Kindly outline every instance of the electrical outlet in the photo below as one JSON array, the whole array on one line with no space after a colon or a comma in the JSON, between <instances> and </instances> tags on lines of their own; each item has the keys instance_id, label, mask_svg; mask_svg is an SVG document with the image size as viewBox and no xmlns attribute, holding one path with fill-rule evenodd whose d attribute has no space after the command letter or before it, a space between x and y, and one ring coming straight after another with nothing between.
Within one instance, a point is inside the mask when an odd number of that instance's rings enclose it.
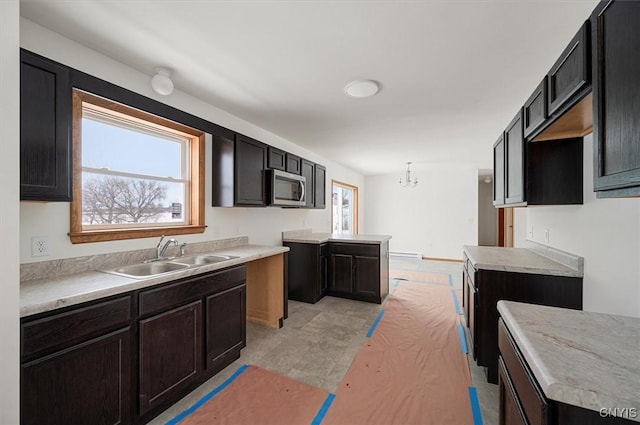
<instances>
[{"instance_id":1,"label":"electrical outlet","mask_svg":"<svg viewBox=\"0 0 640 425\"><path fill-rule=\"evenodd\" d=\"M534 236L533 229L533 225L532 225L529 227L528 236L531 239L533 239L533 234Z\"/></svg>"},{"instance_id":2,"label":"electrical outlet","mask_svg":"<svg viewBox=\"0 0 640 425\"><path fill-rule=\"evenodd\" d=\"M31 256L34 257L49 256L48 237L44 236L40 236L38 237L31 237Z\"/></svg>"},{"instance_id":3,"label":"electrical outlet","mask_svg":"<svg viewBox=\"0 0 640 425\"><path fill-rule=\"evenodd\" d=\"M549 229L545 229L545 236L544 234L545 242L548 243L549 243L550 235L550 231Z\"/></svg>"}]
</instances>

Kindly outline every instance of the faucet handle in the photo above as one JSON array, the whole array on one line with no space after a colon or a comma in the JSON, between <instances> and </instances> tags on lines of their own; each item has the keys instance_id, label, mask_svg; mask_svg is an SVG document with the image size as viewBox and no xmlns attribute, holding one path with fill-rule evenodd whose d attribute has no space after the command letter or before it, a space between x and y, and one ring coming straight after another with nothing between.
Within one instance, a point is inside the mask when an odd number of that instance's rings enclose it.
<instances>
[{"instance_id":1,"label":"faucet handle","mask_svg":"<svg viewBox=\"0 0 640 425\"><path fill-rule=\"evenodd\" d=\"M180 250L180 257L183 257L185 254L185 249L187 245L187 243L183 243L179 246Z\"/></svg>"}]
</instances>

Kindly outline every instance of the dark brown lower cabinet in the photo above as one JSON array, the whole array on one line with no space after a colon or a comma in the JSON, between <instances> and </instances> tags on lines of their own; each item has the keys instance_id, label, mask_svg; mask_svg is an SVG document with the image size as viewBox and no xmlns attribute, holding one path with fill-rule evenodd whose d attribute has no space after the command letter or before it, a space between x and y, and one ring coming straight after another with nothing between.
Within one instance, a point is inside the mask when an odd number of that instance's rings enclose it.
<instances>
[{"instance_id":1,"label":"dark brown lower cabinet","mask_svg":"<svg viewBox=\"0 0 640 425\"><path fill-rule=\"evenodd\" d=\"M126 327L23 364L21 368L21 424L27 425L60 424L130 424L132 419L131 390L131 327Z\"/></svg>"},{"instance_id":2,"label":"dark brown lower cabinet","mask_svg":"<svg viewBox=\"0 0 640 425\"><path fill-rule=\"evenodd\" d=\"M500 351L498 372L499 416L499 425L612 425L637 423L625 418L609 416L604 418L597 411L548 399L540 387L536 378L505 323L500 319L498 327L498 342Z\"/></svg>"},{"instance_id":3,"label":"dark brown lower cabinet","mask_svg":"<svg viewBox=\"0 0 640 425\"><path fill-rule=\"evenodd\" d=\"M381 304L388 293L389 277L388 242L377 244L347 243L331 243L329 245L328 265L329 273L328 284L326 293L330 295Z\"/></svg>"},{"instance_id":4,"label":"dark brown lower cabinet","mask_svg":"<svg viewBox=\"0 0 640 425\"><path fill-rule=\"evenodd\" d=\"M89 302L21 319L21 423L38 425L99 424L139 424L147 422L240 356L240 351L246 344L246 306L245 265L196 275L109 298Z\"/></svg>"},{"instance_id":5,"label":"dark brown lower cabinet","mask_svg":"<svg viewBox=\"0 0 640 425\"><path fill-rule=\"evenodd\" d=\"M469 348L478 365L486 367L487 382L498 384L498 320L497 301L505 300L576 309L582 309L582 293L583 279L579 277L574 277L498 271L481 269L476 271L472 266L468 266L468 270L464 272L464 281L465 285L463 299L466 323L472 340Z\"/></svg>"},{"instance_id":6,"label":"dark brown lower cabinet","mask_svg":"<svg viewBox=\"0 0 640 425\"><path fill-rule=\"evenodd\" d=\"M246 346L246 285L242 284L238 286L207 297L205 303L205 325L206 369L217 372L226 366L230 357L232 361L237 357L237 353Z\"/></svg>"},{"instance_id":7,"label":"dark brown lower cabinet","mask_svg":"<svg viewBox=\"0 0 640 425\"><path fill-rule=\"evenodd\" d=\"M139 396L140 414L143 415L164 401L172 400L173 392L191 381L202 370L202 301L199 300L140 321L139 328Z\"/></svg>"},{"instance_id":8,"label":"dark brown lower cabinet","mask_svg":"<svg viewBox=\"0 0 640 425\"><path fill-rule=\"evenodd\" d=\"M287 265L288 293L288 299L298 301L310 303L315 303L325 295L327 287L327 272L328 268L327 257L327 244L302 243L294 242L286 242L282 244L289 248Z\"/></svg>"}]
</instances>

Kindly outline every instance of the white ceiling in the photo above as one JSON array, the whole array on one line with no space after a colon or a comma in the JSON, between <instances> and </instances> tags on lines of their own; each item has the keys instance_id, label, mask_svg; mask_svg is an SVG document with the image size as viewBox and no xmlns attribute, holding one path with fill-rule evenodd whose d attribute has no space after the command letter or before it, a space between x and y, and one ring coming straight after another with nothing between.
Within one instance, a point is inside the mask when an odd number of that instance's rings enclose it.
<instances>
[{"instance_id":1,"label":"white ceiling","mask_svg":"<svg viewBox=\"0 0 640 425\"><path fill-rule=\"evenodd\" d=\"M171 0L157 1L21 0L22 16L152 76L155 66L172 68L175 87L296 143L365 174L400 173L408 160L417 164L466 162L480 168L492 168L491 146L596 5L597 0L547 1L235 1ZM346 98L343 87L353 79L374 78L382 83L383 89L377 96L367 99Z\"/></svg>"}]
</instances>

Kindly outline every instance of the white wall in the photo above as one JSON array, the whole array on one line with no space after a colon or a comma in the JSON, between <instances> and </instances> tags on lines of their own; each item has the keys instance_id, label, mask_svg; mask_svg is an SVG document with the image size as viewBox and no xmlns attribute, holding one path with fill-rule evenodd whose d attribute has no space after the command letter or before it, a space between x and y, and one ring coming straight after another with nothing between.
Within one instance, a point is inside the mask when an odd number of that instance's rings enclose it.
<instances>
[{"instance_id":1,"label":"white wall","mask_svg":"<svg viewBox=\"0 0 640 425\"><path fill-rule=\"evenodd\" d=\"M583 256L585 260L584 293L583 303L585 310L640 317L640 270L638 266L640 262L640 199L597 199L593 190L593 137L589 134L584 140L584 204L579 206L563 206L527 207L526 212L526 236L533 241L545 244L544 231L549 228L549 246ZM533 226L533 237L529 234ZM517 244L523 244L521 239Z\"/></svg>"},{"instance_id":2,"label":"white wall","mask_svg":"<svg viewBox=\"0 0 640 425\"><path fill-rule=\"evenodd\" d=\"M0 1L0 193L0 258L0 342L0 384L0 424L19 424L19 256L15 246L18 239L19 203L19 45L19 2L16 0Z\"/></svg>"},{"instance_id":3,"label":"white wall","mask_svg":"<svg viewBox=\"0 0 640 425\"><path fill-rule=\"evenodd\" d=\"M206 223L208 227L204 234L181 236L179 241L192 242L242 235L249 236L250 243L279 245L282 231L306 227L325 232L330 231L330 185L331 179L349 182L362 188L364 184L364 177L359 174L204 102L178 90L166 98L155 94L150 87L150 76L139 72L60 35L50 31L26 19L21 19L20 43L22 47L62 63L213 122L321 164L327 166L327 208L323 210L305 210L273 208L211 208L211 143L207 143ZM69 203L46 203L20 202L20 261L24 263L150 247L155 246L155 240L144 239L71 245L67 235L69 228ZM34 258L30 257L30 241L32 236L48 236L50 256Z\"/></svg>"},{"instance_id":4,"label":"white wall","mask_svg":"<svg viewBox=\"0 0 640 425\"><path fill-rule=\"evenodd\" d=\"M478 245L489 246L497 246L497 210L493 204L493 183L485 183L482 179L478 183Z\"/></svg>"},{"instance_id":5,"label":"white wall","mask_svg":"<svg viewBox=\"0 0 640 425\"><path fill-rule=\"evenodd\" d=\"M398 181L403 170L399 169L397 174L365 177L365 234L389 234L393 236L390 245L390 251L418 253L427 257L462 259L462 245L477 245L477 222L478 216L477 169L470 166L460 165L419 165L413 164L411 174L417 176L420 182L416 188L412 189L399 187Z\"/></svg>"}]
</instances>

